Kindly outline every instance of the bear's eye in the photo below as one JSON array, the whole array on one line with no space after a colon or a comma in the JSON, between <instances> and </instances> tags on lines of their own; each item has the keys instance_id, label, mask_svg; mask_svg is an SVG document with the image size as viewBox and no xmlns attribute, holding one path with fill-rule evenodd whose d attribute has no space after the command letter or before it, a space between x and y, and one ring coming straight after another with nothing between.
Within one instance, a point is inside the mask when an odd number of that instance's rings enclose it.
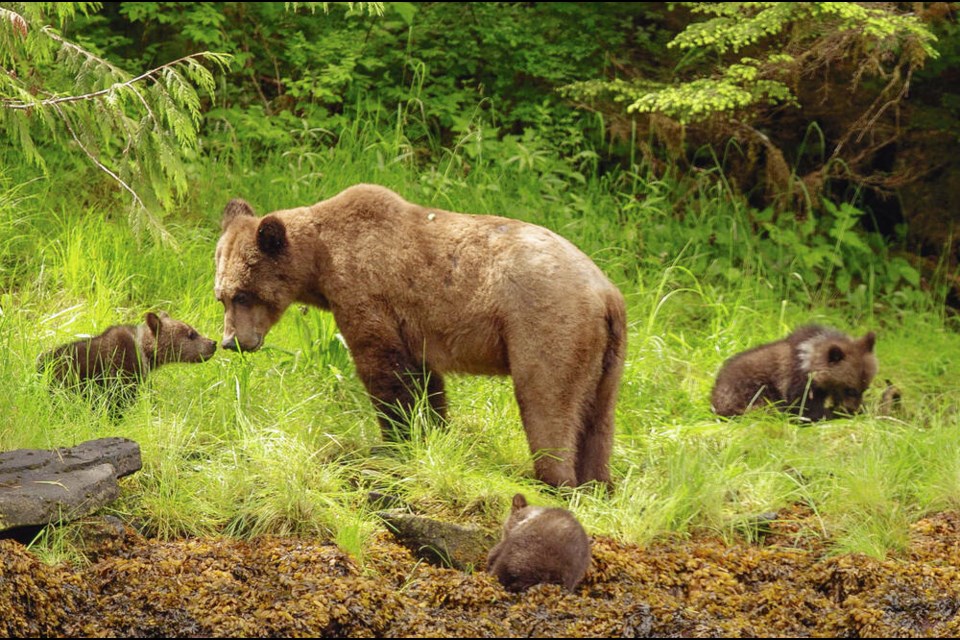
<instances>
[{"instance_id":1,"label":"bear's eye","mask_svg":"<svg viewBox=\"0 0 960 640\"><path fill-rule=\"evenodd\" d=\"M199 335L197 331L195 330L191 330L188 335L188 340L193 340L197 339Z\"/></svg>"},{"instance_id":2,"label":"bear's eye","mask_svg":"<svg viewBox=\"0 0 960 640\"><path fill-rule=\"evenodd\" d=\"M238 292L233 298L232 302L236 305L246 306L251 304L252 300L252 296L247 293L243 292Z\"/></svg>"}]
</instances>

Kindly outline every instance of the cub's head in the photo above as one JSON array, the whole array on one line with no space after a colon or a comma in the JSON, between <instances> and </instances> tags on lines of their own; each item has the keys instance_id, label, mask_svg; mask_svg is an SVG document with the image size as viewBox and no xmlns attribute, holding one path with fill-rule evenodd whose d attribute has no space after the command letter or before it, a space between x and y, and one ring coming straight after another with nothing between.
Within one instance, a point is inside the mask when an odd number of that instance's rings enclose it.
<instances>
[{"instance_id":1,"label":"cub's head","mask_svg":"<svg viewBox=\"0 0 960 640\"><path fill-rule=\"evenodd\" d=\"M851 414L858 412L861 408L864 394L878 370L878 364L874 349L876 338L875 333L870 332L861 338L857 339L842 335L831 335L818 342L813 350L810 370L813 374L813 384L816 388L826 392L832 403L831 410L836 413Z\"/></svg>"},{"instance_id":2,"label":"cub's head","mask_svg":"<svg viewBox=\"0 0 960 640\"><path fill-rule=\"evenodd\" d=\"M523 525L531 522L546 510L541 507L533 507L528 504L523 494L518 493L512 498L511 511L506 521L505 521L503 530L505 535L509 534Z\"/></svg>"},{"instance_id":3,"label":"cub's head","mask_svg":"<svg viewBox=\"0 0 960 640\"><path fill-rule=\"evenodd\" d=\"M156 313L150 312L145 315L145 323L153 343L153 359L155 365L176 362L195 363L205 361L214 355L217 345L215 341L206 338L200 334L191 326L181 321L173 319L165 312Z\"/></svg>"},{"instance_id":4,"label":"cub's head","mask_svg":"<svg viewBox=\"0 0 960 640\"><path fill-rule=\"evenodd\" d=\"M221 225L222 233L216 248L216 267L215 294L225 309L223 348L234 350L253 351L261 347L266 334L296 297L291 270L290 245L286 225L276 214L257 218L250 205L240 199L233 199L224 209Z\"/></svg>"}]
</instances>

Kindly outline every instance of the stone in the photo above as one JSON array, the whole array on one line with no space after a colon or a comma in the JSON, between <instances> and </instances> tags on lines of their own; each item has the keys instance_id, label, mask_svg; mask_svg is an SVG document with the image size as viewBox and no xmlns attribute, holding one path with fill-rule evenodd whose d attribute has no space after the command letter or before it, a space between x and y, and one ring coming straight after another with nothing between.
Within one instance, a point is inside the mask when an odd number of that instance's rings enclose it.
<instances>
[{"instance_id":1,"label":"stone","mask_svg":"<svg viewBox=\"0 0 960 640\"><path fill-rule=\"evenodd\" d=\"M23 449L0 453L0 532L21 527L43 526L50 523L76 519L92 513L115 499L119 493L117 479L139 470L141 465L139 444L123 438L104 438L83 443L73 447L49 450Z\"/></svg>"},{"instance_id":2,"label":"stone","mask_svg":"<svg viewBox=\"0 0 960 640\"><path fill-rule=\"evenodd\" d=\"M497 541L495 536L475 526L464 526L440 521L412 514L402 510L388 510L376 513L387 525L399 542L409 549L416 556L432 564L462 570L473 567L482 569L488 551Z\"/></svg>"}]
</instances>

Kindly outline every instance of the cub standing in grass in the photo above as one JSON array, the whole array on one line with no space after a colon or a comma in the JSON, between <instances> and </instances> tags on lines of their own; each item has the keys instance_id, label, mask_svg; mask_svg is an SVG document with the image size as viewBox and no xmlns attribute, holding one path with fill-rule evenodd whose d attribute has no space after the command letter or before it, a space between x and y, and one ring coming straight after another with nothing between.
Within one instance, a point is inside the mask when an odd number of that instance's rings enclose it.
<instances>
[{"instance_id":1,"label":"cub standing in grass","mask_svg":"<svg viewBox=\"0 0 960 640\"><path fill-rule=\"evenodd\" d=\"M874 350L876 335L871 331L859 340L835 330L816 325L809 325L800 328L784 339L759 346L728 359L719 372L712 394L712 409L722 417L741 414L754 407L772 403L784 410L791 411L811 421L834 418L839 414L852 414L860 410L864 393L877 373L878 365Z\"/></svg>"},{"instance_id":2,"label":"cub standing in grass","mask_svg":"<svg viewBox=\"0 0 960 640\"><path fill-rule=\"evenodd\" d=\"M566 240L545 228L502 217L462 214L419 206L378 185L357 185L312 206L279 211L258 219L245 201L233 199L224 211L216 254L215 294L225 307L223 348L253 352L293 301L331 310L351 352L358 372L378 410L384 437L393 438L414 405L416 390L424 390L435 413L445 415L444 374L448 372L511 375L538 479L552 485L576 485L591 481L609 482L608 464L614 432L614 407L624 361L626 330L624 297L588 257Z\"/></svg>"},{"instance_id":3,"label":"cub standing in grass","mask_svg":"<svg viewBox=\"0 0 960 640\"><path fill-rule=\"evenodd\" d=\"M488 554L486 570L497 577L507 591L519 592L539 583L560 584L572 591L585 575L591 559L590 540L583 528L570 511L559 508L532 507L528 505L523 494L516 494L513 499L511 512L504 525L503 539Z\"/></svg>"},{"instance_id":4,"label":"cub standing in grass","mask_svg":"<svg viewBox=\"0 0 960 640\"><path fill-rule=\"evenodd\" d=\"M52 381L64 387L90 394L92 399L103 397L113 418L119 419L124 411L136 398L139 385L150 371L164 364L175 362L197 363L208 359L216 352L216 342L203 337L190 325L171 318L164 312L157 313L150 312L145 315L145 323L138 325L122 325L111 327L98 336L66 344L44 353L38 359L38 369L49 371Z\"/></svg>"}]
</instances>

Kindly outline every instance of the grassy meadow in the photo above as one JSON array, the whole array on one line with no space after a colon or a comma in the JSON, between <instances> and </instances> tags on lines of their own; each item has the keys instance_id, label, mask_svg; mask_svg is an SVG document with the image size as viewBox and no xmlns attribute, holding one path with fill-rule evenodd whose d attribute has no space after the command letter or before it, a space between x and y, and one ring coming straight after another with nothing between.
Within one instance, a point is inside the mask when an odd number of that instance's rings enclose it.
<instances>
[{"instance_id":1,"label":"grassy meadow","mask_svg":"<svg viewBox=\"0 0 960 640\"><path fill-rule=\"evenodd\" d=\"M960 505L960 393L960 336L934 279L925 290L859 278L840 296L831 277L810 278L800 245L771 254L751 225L748 211L716 180L595 172L518 144L490 158L469 151L470 139L458 141L435 165L417 165L399 133L393 138L359 130L345 133L334 147L312 139L282 155L252 159L226 144L193 170L190 198L163 221L172 241L162 242L129 222L124 198L105 180L67 165L40 179L7 158L0 184L0 449L70 446L96 437L123 436L140 442L145 467L124 481L122 497L108 510L153 536L290 534L329 537L360 558L370 535L382 527L366 503L369 490L396 494L427 516L497 528L518 490L533 503L570 506L590 532L635 542L705 530L727 537L750 534L754 517L800 502L817 513L815 535L829 539L834 549L883 557L904 547L910 523L924 514ZM532 465L509 379L452 375L448 380L450 423L446 429L426 429L415 415L411 441L384 452L376 418L330 314L314 309L291 307L256 354L222 353L202 365L170 365L152 373L135 406L116 424L77 399L46 390L34 360L44 350L120 323L139 323L147 310L164 310L220 341L223 310L213 296L214 254L222 208L231 197L245 197L259 213L316 202L358 182L379 182L415 202L463 212L501 214L547 226L574 242L603 268L628 300L629 347L618 407L612 466L616 485L612 495L593 489L550 491L532 478ZM868 411L856 417L807 426L775 412L758 411L734 420L720 420L710 411L709 394L717 370L727 357L815 320L859 335L875 329L881 371L867 395ZM45 533L33 547L51 561L71 556L68 527ZM887 378L903 390L903 412L881 417L875 409Z\"/></svg>"}]
</instances>

